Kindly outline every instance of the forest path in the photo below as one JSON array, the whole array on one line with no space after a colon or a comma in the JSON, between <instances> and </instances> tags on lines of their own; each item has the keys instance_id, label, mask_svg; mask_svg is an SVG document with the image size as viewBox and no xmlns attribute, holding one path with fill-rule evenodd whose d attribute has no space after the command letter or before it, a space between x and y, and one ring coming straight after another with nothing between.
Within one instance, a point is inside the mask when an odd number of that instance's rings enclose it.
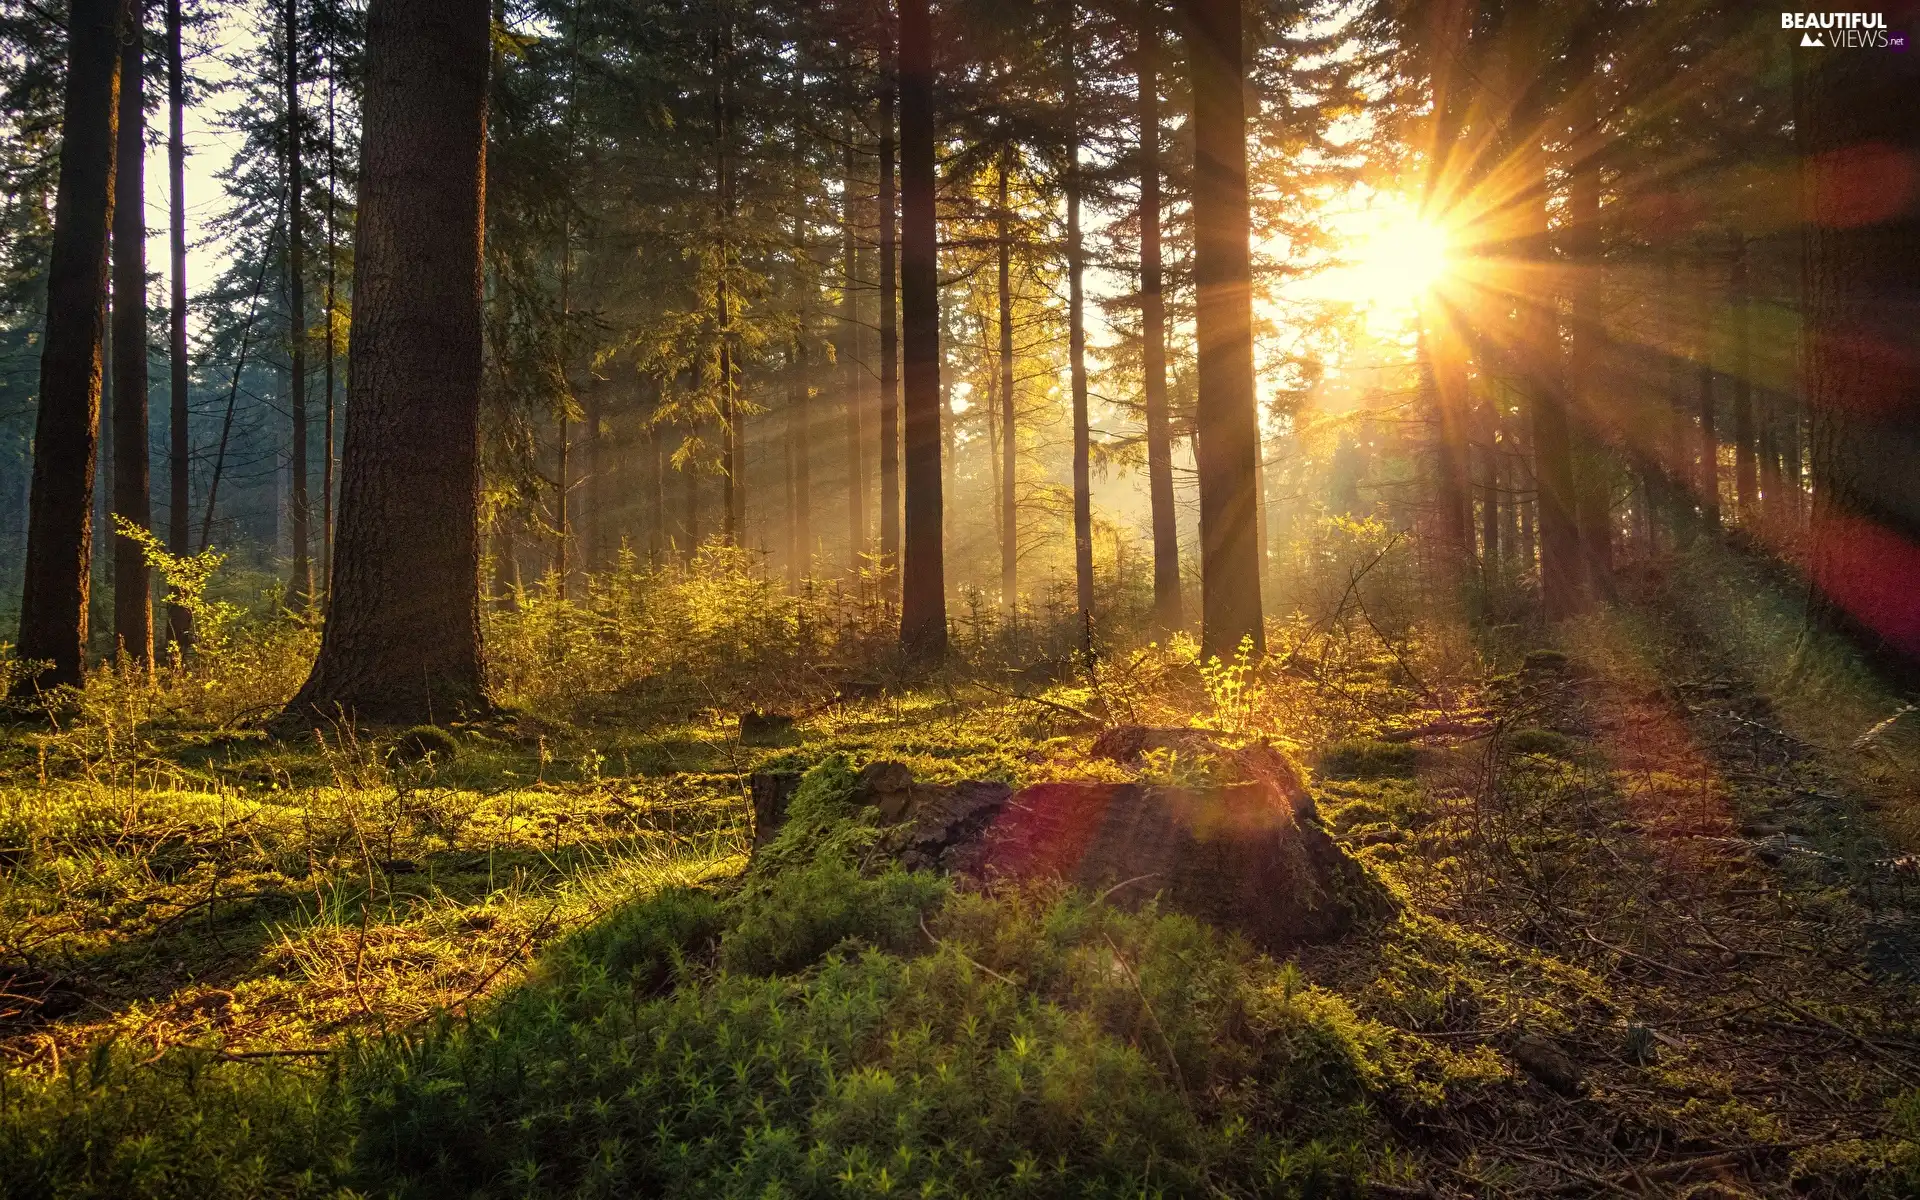
<instances>
[{"instance_id":1,"label":"forest path","mask_svg":"<svg viewBox=\"0 0 1920 1200\"><path fill-rule=\"evenodd\" d=\"M1411 1142L1432 1149L1431 1177L1449 1195L1862 1195L1890 1169L1873 1139L1920 1131L1920 876L1884 832L1851 760L1790 732L1766 690L1656 582L1564 632L1565 653L1534 653L1523 671L1492 683L1494 738L1422 750L1414 781L1432 809L1389 854L1417 912L1466 945L1483 936L1498 950L1441 953L1394 930L1378 945L1327 951L1314 973L1376 1016L1449 1055L1494 1047L1510 1066L1510 1078L1479 1093L1453 1091L1443 1109L1403 1115ZM1445 995L1439 1013L1377 998L1411 979Z\"/></svg>"}]
</instances>

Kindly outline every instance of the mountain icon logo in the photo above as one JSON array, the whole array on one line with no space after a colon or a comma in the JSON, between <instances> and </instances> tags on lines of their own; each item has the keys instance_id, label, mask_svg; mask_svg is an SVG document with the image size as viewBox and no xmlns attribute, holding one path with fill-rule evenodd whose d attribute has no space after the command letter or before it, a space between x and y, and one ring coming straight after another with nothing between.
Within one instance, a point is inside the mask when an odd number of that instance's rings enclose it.
<instances>
[{"instance_id":1,"label":"mountain icon logo","mask_svg":"<svg viewBox=\"0 0 1920 1200\"><path fill-rule=\"evenodd\" d=\"M1799 46L1806 48L1824 48L1825 44L1822 37L1810 32L1804 34Z\"/></svg>"}]
</instances>

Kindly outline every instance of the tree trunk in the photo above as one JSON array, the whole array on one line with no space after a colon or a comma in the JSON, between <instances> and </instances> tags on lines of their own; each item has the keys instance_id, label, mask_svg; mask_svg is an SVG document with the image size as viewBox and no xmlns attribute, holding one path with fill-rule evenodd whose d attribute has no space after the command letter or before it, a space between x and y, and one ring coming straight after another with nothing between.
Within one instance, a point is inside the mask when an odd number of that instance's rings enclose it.
<instances>
[{"instance_id":1,"label":"tree trunk","mask_svg":"<svg viewBox=\"0 0 1920 1200\"><path fill-rule=\"evenodd\" d=\"M1533 265L1530 285L1518 295L1517 363L1529 412L1535 491L1542 606L1548 620L1561 620L1581 608L1585 570L1581 552L1563 374L1557 335L1557 301L1547 280L1552 265L1548 215L1549 165L1537 128L1539 100L1531 99L1517 106L1509 123L1516 172L1525 188L1515 202L1515 258ZM1531 87L1542 59L1539 0L1525 0L1512 14L1511 62L1507 76L1519 87Z\"/></svg>"},{"instance_id":2,"label":"tree trunk","mask_svg":"<svg viewBox=\"0 0 1920 1200\"><path fill-rule=\"evenodd\" d=\"M718 307L720 408L723 426L723 484L724 498L723 537L731 546L745 545L745 487L746 465L744 419L737 392L731 285L732 228L735 184L731 152L731 59L733 31L729 11L723 7L715 41L716 103L720 226L720 277L716 293Z\"/></svg>"},{"instance_id":3,"label":"tree trunk","mask_svg":"<svg viewBox=\"0 0 1920 1200\"><path fill-rule=\"evenodd\" d=\"M585 427L583 472L580 480L582 511L577 519L580 568L589 573L604 566L606 548L603 542L603 507L608 494L602 474L607 464L602 442L603 406L607 381L589 374L585 382L583 421Z\"/></svg>"},{"instance_id":4,"label":"tree trunk","mask_svg":"<svg viewBox=\"0 0 1920 1200\"><path fill-rule=\"evenodd\" d=\"M336 419L337 415L336 372L338 352L335 327L337 304L337 195L336 64L334 47L330 42L327 53L327 187L325 225L324 360L323 441L319 587L323 597L331 594L336 458Z\"/></svg>"},{"instance_id":5,"label":"tree trunk","mask_svg":"<svg viewBox=\"0 0 1920 1200\"><path fill-rule=\"evenodd\" d=\"M288 711L299 719L337 714L398 723L441 720L489 708L479 624L479 421L482 375L481 265L490 19L488 0L373 0L367 13L364 119L354 282L355 311L334 595L314 671Z\"/></svg>"},{"instance_id":6,"label":"tree trunk","mask_svg":"<svg viewBox=\"0 0 1920 1200\"><path fill-rule=\"evenodd\" d=\"M935 189L932 35L928 0L902 0L899 20L902 217L901 263L905 430L904 481L905 514L902 563L901 642L908 656L927 663L945 657L947 642L943 554L939 392L940 346Z\"/></svg>"},{"instance_id":7,"label":"tree trunk","mask_svg":"<svg viewBox=\"0 0 1920 1200\"><path fill-rule=\"evenodd\" d=\"M1750 525L1758 515L1759 494L1758 463L1756 457L1756 431L1753 408L1752 367L1748 286L1748 260L1745 236L1737 231L1729 231L1729 306L1732 328L1732 357L1730 378L1732 394L1733 435L1735 443L1736 517L1741 525Z\"/></svg>"},{"instance_id":8,"label":"tree trunk","mask_svg":"<svg viewBox=\"0 0 1920 1200\"><path fill-rule=\"evenodd\" d=\"M1158 0L1141 0L1136 62L1140 131L1140 255L1144 389L1151 521L1154 550L1154 624L1163 631L1177 630L1182 624L1178 541L1168 404L1161 238L1158 85Z\"/></svg>"},{"instance_id":9,"label":"tree trunk","mask_svg":"<svg viewBox=\"0 0 1920 1200\"><path fill-rule=\"evenodd\" d=\"M1251 312L1250 220L1245 141L1243 49L1240 0L1185 0L1189 16L1188 48L1194 101L1195 157L1193 202L1198 390L1195 427L1200 499L1203 600L1202 654L1231 660L1244 641L1256 656L1264 652L1257 509L1259 435L1254 382Z\"/></svg>"},{"instance_id":10,"label":"tree trunk","mask_svg":"<svg viewBox=\"0 0 1920 1200\"><path fill-rule=\"evenodd\" d=\"M131 0L73 0L69 12L68 64L43 337L27 549L17 651L19 660L49 663L35 678L36 687L80 684L88 634L93 498L99 425L108 265L108 237L113 211L121 28L130 20Z\"/></svg>"},{"instance_id":11,"label":"tree trunk","mask_svg":"<svg viewBox=\"0 0 1920 1200\"><path fill-rule=\"evenodd\" d=\"M1609 394L1603 381L1609 367L1606 331L1601 309L1603 258L1602 218L1598 156L1603 148L1594 81L1599 79L1590 30L1577 35L1581 75L1574 83L1568 102L1570 110L1567 212L1561 275L1568 280L1570 319L1565 394L1572 411L1575 478L1575 507L1585 584L1594 597L1612 595L1612 477L1607 419L1621 399Z\"/></svg>"},{"instance_id":12,"label":"tree trunk","mask_svg":"<svg viewBox=\"0 0 1920 1200\"><path fill-rule=\"evenodd\" d=\"M1803 70L1794 127L1800 140L1803 180L1803 283L1808 335L1802 369L1812 425L1814 520L1809 539L1812 575L1826 604L1878 649L1920 662L1920 606L1914 602L1915 581L1920 578L1920 489L1914 469L1920 455L1920 211L1912 186L1912 165L1920 155L1920 107L1913 102L1920 71L1912 54L1837 51L1795 56ZM1886 17L1894 29L1911 28L1914 5L1902 2Z\"/></svg>"},{"instance_id":13,"label":"tree trunk","mask_svg":"<svg viewBox=\"0 0 1920 1200\"><path fill-rule=\"evenodd\" d=\"M112 507L114 514L146 530L152 526L149 460L146 275L145 267L143 30L136 24L122 43L112 255L114 369L113 388L114 445ZM153 639L150 571L142 547L129 538L113 535L113 582L116 650L144 670L152 667Z\"/></svg>"},{"instance_id":14,"label":"tree trunk","mask_svg":"<svg viewBox=\"0 0 1920 1200\"><path fill-rule=\"evenodd\" d=\"M895 54L891 27L885 30L879 110L878 254L879 258L879 438L881 563L886 570L895 570L899 564L900 530L898 329L896 323L896 220L894 127L896 100L894 80ZM890 10L882 20L890 25Z\"/></svg>"},{"instance_id":15,"label":"tree trunk","mask_svg":"<svg viewBox=\"0 0 1920 1200\"><path fill-rule=\"evenodd\" d=\"M314 594L314 579L310 556L311 512L308 484L308 416L306 398L306 321L304 305L304 188L300 138L298 31L298 0L285 0L285 113L287 124L288 251L287 264L290 351L289 410L291 423L289 512L292 547L289 601L301 608L308 607Z\"/></svg>"},{"instance_id":16,"label":"tree trunk","mask_svg":"<svg viewBox=\"0 0 1920 1200\"><path fill-rule=\"evenodd\" d=\"M854 151L850 132L843 150L842 233L843 277L841 308L841 335L835 351L841 368L844 407L848 487L849 567L856 576L862 568L867 542L869 524L866 511L867 474L864 455L865 441L858 357L859 327L857 299L858 263L856 231Z\"/></svg>"},{"instance_id":17,"label":"tree trunk","mask_svg":"<svg viewBox=\"0 0 1920 1200\"><path fill-rule=\"evenodd\" d=\"M1468 382L1464 349L1448 323L1450 319L1444 305L1423 301L1419 333L1420 353L1430 374L1426 382L1435 425L1434 454L1434 501L1436 508L1435 532L1446 586L1453 587L1465 582L1472 559L1471 495L1469 475Z\"/></svg>"},{"instance_id":18,"label":"tree trunk","mask_svg":"<svg viewBox=\"0 0 1920 1200\"><path fill-rule=\"evenodd\" d=\"M1699 494L1702 525L1710 532L1718 532L1721 520L1715 386L1717 351L1713 329L1713 308L1711 294L1705 285L1710 273L1703 255L1700 274L1700 310L1698 318L1698 361L1696 406L1698 417L1697 445L1698 461L1695 485Z\"/></svg>"},{"instance_id":19,"label":"tree trunk","mask_svg":"<svg viewBox=\"0 0 1920 1200\"><path fill-rule=\"evenodd\" d=\"M184 160L184 81L181 0L166 0L169 131L168 135L170 242L170 285L169 340L170 378L169 415L169 552L180 557L189 556L191 520L190 365L188 356ZM176 604L168 607L168 638L182 652L192 645L191 613Z\"/></svg>"},{"instance_id":20,"label":"tree trunk","mask_svg":"<svg viewBox=\"0 0 1920 1200\"><path fill-rule=\"evenodd\" d=\"M1073 83L1078 66L1069 48L1067 103L1069 120L1075 127L1067 144L1065 170L1067 234L1066 250L1069 282L1069 365L1073 428L1073 524L1078 636L1082 656L1092 661L1094 591L1091 518L1090 427L1086 347L1084 279L1085 259L1081 226L1081 174L1078 161L1077 88Z\"/></svg>"},{"instance_id":21,"label":"tree trunk","mask_svg":"<svg viewBox=\"0 0 1920 1200\"><path fill-rule=\"evenodd\" d=\"M1482 429L1480 463L1481 486L1480 521L1480 553L1481 581L1487 605L1491 605L1500 576L1501 548L1500 542L1501 522L1500 436L1502 421L1496 394L1489 387L1481 405ZM1488 383L1483 373L1482 384Z\"/></svg>"},{"instance_id":22,"label":"tree trunk","mask_svg":"<svg viewBox=\"0 0 1920 1200\"><path fill-rule=\"evenodd\" d=\"M997 292L1001 420L1000 535L1002 610L1011 617L1017 607L1018 525L1016 479L1017 457L1017 422L1011 276L1011 252L1009 182L1011 147L1003 148L998 160L996 229L997 251Z\"/></svg>"},{"instance_id":23,"label":"tree trunk","mask_svg":"<svg viewBox=\"0 0 1920 1200\"><path fill-rule=\"evenodd\" d=\"M796 338L792 353L789 382L787 437L792 484L789 563L791 584L797 588L811 573L812 535L810 525L811 486L810 475L810 392L809 364L805 336L805 315L803 311L801 332Z\"/></svg>"}]
</instances>

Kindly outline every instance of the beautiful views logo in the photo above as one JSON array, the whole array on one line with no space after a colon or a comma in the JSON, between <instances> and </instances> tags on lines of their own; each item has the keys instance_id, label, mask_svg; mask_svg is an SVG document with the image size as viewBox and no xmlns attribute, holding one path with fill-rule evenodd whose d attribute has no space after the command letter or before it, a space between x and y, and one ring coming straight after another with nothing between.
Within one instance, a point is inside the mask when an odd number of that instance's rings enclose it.
<instances>
[{"instance_id":1,"label":"beautiful views logo","mask_svg":"<svg viewBox=\"0 0 1920 1200\"><path fill-rule=\"evenodd\" d=\"M1782 12L1781 29L1801 31L1800 46L1804 48L1838 48L1861 49L1871 48L1903 50L1908 46L1905 32L1896 33L1889 30L1883 13L1846 12L1800 13Z\"/></svg>"}]
</instances>

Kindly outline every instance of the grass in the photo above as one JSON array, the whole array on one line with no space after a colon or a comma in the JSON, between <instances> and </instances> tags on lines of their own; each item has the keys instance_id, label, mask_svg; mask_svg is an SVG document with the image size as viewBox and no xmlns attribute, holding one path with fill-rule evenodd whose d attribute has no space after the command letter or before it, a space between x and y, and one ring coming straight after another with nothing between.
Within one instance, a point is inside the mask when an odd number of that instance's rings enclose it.
<instances>
[{"instance_id":1,"label":"grass","mask_svg":"<svg viewBox=\"0 0 1920 1200\"><path fill-rule=\"evenodd\" d=\"M1011 680L982 661L922 688L827 704L847 667L821 668L807 695L632 690L615 657L553 648L572 614L523 611L526 693L558 695L583 660L597 689L487 725L270 742L227 713L242 684L219 682L217 710L189 705L193 673L154 685L104 672L59 720L0 729L0 1196L1358 1196L1372 1183L1494 1196L1685 1189L1716 1179L1764 1196L1920 1195L1920 1003L1897 955L1919 898L1886 863L1902 847L1903 730L1856 742L1898 704L1833 643L1810 643L1791 668L1791 603L1728 558L1689 568L1712 589L1752 595L1715 625L1710 601L1652 586L1540 648L1512 631L1478 651L1458 631L1276 621L1266 663L1198 668L1188 643L1134 648L1062 683ZM1395 919L1279 964L1169 908L1126 911L1055 885L975 891L871 862L872 817L848 798L859 765L893 758L927 779L1206 781L1208 766L1152 757L1132 769L1087 756L1098 727L1117 722L1206 725L1227 741L1264 737L1311 762L1324 823L1402 902ZM786 828L747 866L744 780L767 764L807 772ZM736 715L790 701L805 715L785 747L742 746ZM1522 1060L1528 1039L1552 1042L1578 1067L1578 1093L1555 1093ZM702 653L730 653L737 630L717 619ZM1411 743L1380 738L1429 725L1456 731Z\"/></svg>"}]
</instances>

